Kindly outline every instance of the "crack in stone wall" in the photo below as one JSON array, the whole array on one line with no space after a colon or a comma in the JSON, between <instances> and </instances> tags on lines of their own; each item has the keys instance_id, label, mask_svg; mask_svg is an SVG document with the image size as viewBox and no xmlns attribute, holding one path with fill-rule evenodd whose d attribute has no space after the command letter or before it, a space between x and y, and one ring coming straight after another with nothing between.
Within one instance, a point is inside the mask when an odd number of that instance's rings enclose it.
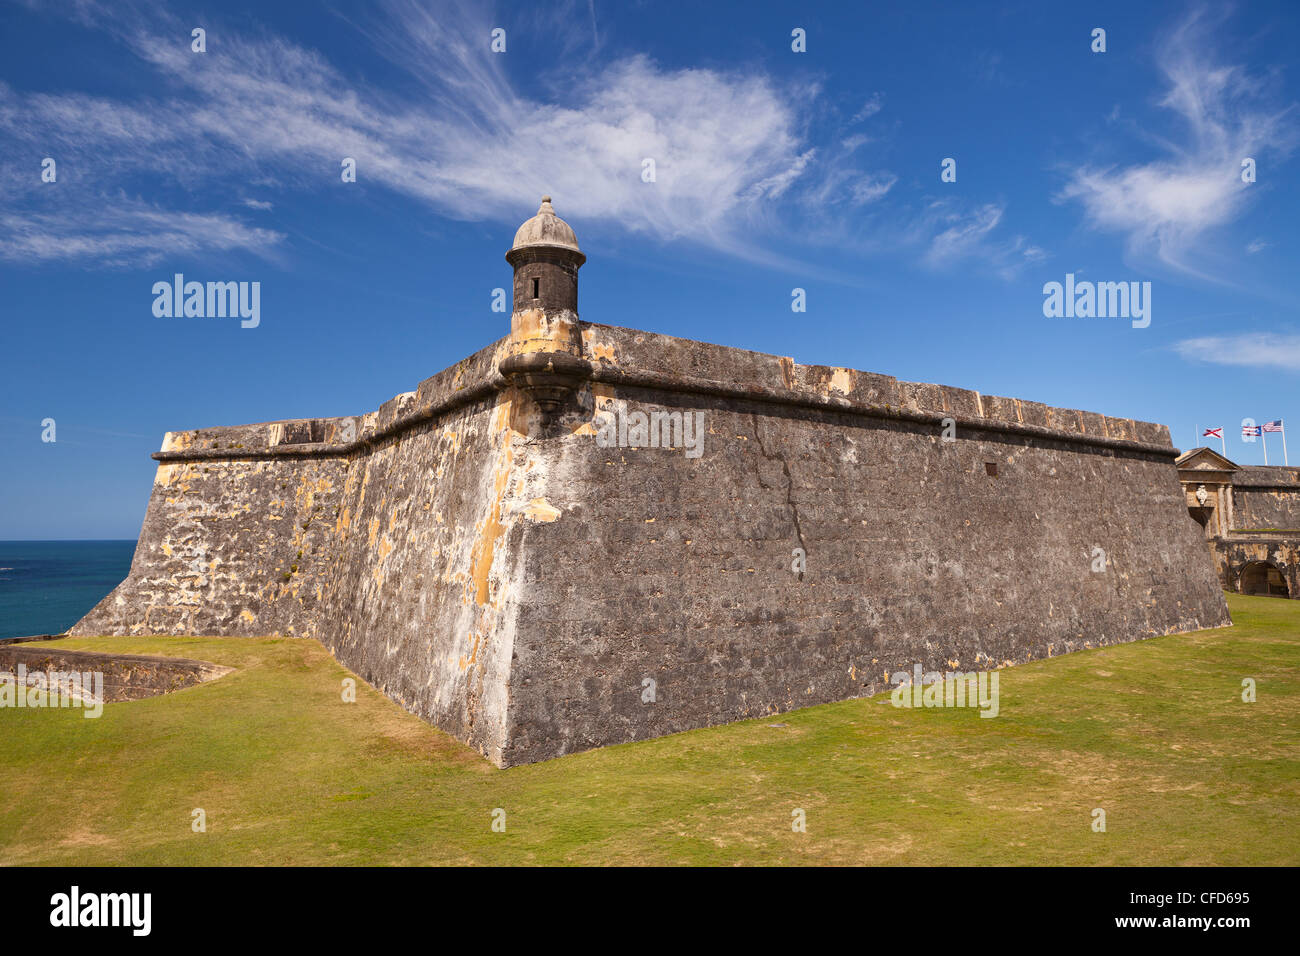
<instances>
[{"instance_id":1,"label":"crack in stone wall","mask_svg":"<svg viewBox=\"0 0 1300 956\"><path fill-rule=\"evenodd\" d=\"M807 549L799 519L798 507L793 498L794 483L788 462L784 456L779 454L769 454L762 437L758 422L758 416L755 412L751 417L755 437L763 457L770 461L780 461L782 467L786 485L786 500L789 507L800 549L806 555ZM797 575L799 581L803 581L805 572L800 570ZM762 478L760 473L760 483Z\"/></svg>"}]
</instances>

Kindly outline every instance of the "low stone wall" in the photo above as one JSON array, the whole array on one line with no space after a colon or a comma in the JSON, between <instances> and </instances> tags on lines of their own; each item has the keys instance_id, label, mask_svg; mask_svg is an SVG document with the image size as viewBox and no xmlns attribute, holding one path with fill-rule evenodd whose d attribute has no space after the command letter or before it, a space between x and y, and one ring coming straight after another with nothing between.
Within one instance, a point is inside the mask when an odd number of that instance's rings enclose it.
<instances>
[{"instance_id":1,"label":"low stone wall","mask_svg":"<svg viewBox=\"0 0 1300 956\"><path fill-rule=\"evenodd\" d=\"M172 692L223 676L233 670L229 667L190 659L115 654L0 644L0 673L15 675L22 664L27 673L103 673L103 702L117 702L141 699Z\"/></svg>"}]
</instances>

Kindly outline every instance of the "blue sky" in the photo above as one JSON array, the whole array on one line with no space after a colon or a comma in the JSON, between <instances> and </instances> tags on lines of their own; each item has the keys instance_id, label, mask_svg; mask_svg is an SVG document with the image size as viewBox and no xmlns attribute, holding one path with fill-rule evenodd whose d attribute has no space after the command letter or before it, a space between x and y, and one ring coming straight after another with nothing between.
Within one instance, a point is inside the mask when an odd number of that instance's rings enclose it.
<instances>
[{"instance_id":1,"label":"blue sky","mask_svg":"<svg viewBox=\"0 0 1300 956\"><path fill-rule=\"evenodd\" d=\"M517 226L548 192L588 253L579 288L584 319L1168 424L1179 447L1191 447L1196 426L1225 425L1232 459L1262 464L1262 449L1238 438L1242 418L1289 420L1300 464L1299 270L1300 4L1283 2L1204 7L1179 3L737 4L252 4L0 3L0 448L0 539L136 537L164 431L271 419L360 414L508 332L508 316L491 311L492 290L511 285L504 254ZM261 282L261 322L154 317L152 285L179 272L191 279ZM1127 318L1045 318L1043 286L1070 273L1083 282L1151 282L1151 325L1135 329ZM357 182L341 182L341 158L357 159ZM806 289L807 312L791 312L791 289ZM57 442L41 442L44 418L56 420ZM943 159L956 159L956 182L941 182ZM206 30L206 53L191 50L193 28ZM1241 181L1242 159L1255 159L1256 182ZM491 51L493 29L505 29L505 53ZM1106 52L1092 52L1094 28L1106 30ZM55 159L56 182L41 181L44 158ZM806 31L806 53L792 50L793 29ZM644 158L655 159L656 181L642 182Z\"/></svg>"}]
</instances>

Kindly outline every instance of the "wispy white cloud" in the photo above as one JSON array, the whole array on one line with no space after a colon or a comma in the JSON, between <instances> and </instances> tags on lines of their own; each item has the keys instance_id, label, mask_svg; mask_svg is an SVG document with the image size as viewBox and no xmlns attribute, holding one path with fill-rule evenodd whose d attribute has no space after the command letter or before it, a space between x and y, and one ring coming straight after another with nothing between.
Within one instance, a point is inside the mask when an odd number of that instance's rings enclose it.
<instances>
[{"instance_id":1,"label":"wispy white cloud","mask_svg":"<svg viewBox=\"0 0 1300 956\"><path fill-rule=\"evenodd\" d=\"M0 213L0 259L39 263L87 260L108 266L149 266L169 255L244 249L268 251L283 239L283 235L270 229L251 228L230 217L219 214L195 214L157 208L135 199L102 199L93 207L52 212Z\"/></svg>"},{"instance_id":2,"label":"wispy white cloud","mask_svg":"<svg viewBox=\"0 0 1300 956\"><path fill-rule=\"evenodd\" d=\"M421 6L397 2L385 27L372 29L374 42L422 84L421 96L402 98L383 90L355 85L318 54L280 39L226 33L202 55L158 34L158 25L146 19L124 30L132 50L161 73L175 94L167 100L125 103L78 94L52 94L23 98L0 87L0 135L31 142L81 161L68 167L163 172L183 180L247 179L254 173L278 176L286 185L318 189L337 182L341 158L355 158L359 180L410 196L453 218L514 220L547 191L565 215L659 238L713 242L721 234L731 249L746 232L746 217L785 191L803 174L813 151L801 140L801 120L788 97L761 74L703 69L665 70L646 57L634 56L570 76L562 104L517 92L503 72L502 59L469 39L489 36L489 22L467 8L449 8L436 16ZM52 247L34 240L44 217L28 219L29 243L9 244L8 255L52 254ZM90 240L69 246L89 255L103 243ZM654 161L655 182L642 181L645 159Z\"/></svg>"},{"instance_id":3,"label":"wispy white cloud","mask_svg":"<svg viewBox=\"0 0 1300 956\"><path fill-rule=\"evenodd\" d=\"M883 197L890 191L897 181L897 177L891 174L882 174L873 176L867 176L852 183L850 187L850 193L855 204L863 204L873 202Z\"/></svg>"},{"instance_id":4,"label":"wispy white cloud","mask_svg":"<svg viewBox=\"0 0 1300 956\"><path fill-rule=\"evenodd\" d=\"M1022 235L999 238L994 234L1004 217L1005 203L987 203L972 207L949 200L937 200L931 203L920 223L922 234L931 234L924 260L933 267L942 267L973 259L979 261L1005 279L1012 279L1024 268L1047 258L1046 252Z\"/></svg>"},{"instance_id":5,"label":"wispy white cloud","mask_svg":"<svg viewBox=\"0 0 1300 956\"><path fill-rule=\"evenodd\" d=\"M1206 232L1236 220L1247 207L1252 190L1260 187L1242 182L1242 159L1285 155L1295 146L1295 107L1270 108L1260 104L1262 83L1239 66L1216 65L1211 41L1217 21L1203 10L1196 10L1160 46L1157 62L1168 85L1158 105L1174 113L1186 129L1183 142L1161 141L1165 156L1141 164L1100 168L1084 165L1073 170L1060 198L1081 202L1089 223L1099 229L1126 234L1130 254L1152 254L1167 265L1188 272L1200 272L1194 256L1196 243Z\"/></svg>"},{"instance_id":6,"label":"wispy white cloud","mask_svg":"<svg viewBox=\"0 0 1300 956\"><path fill-rule=\"evenodd\" d=\"M1283 369L1287 371L1300 371L1300 334L1266 333L1248 333L1239 335L1198 337L1180 341L1173 347L1182 358L1192 361L1234 366Z\"/></svg>"},{"instance_id":7,"label":"wispy white cloud","mask_svg":"<svg viewBox=\"0 0 1300 956\"><path fill-rule=\"evenodd\" d=\"M874 92L854 116L851 122L858 123L879 113L884 108L884 97L880 92Z\"/></svg>"},{"instance_id":8,"label":"wispy white cloud","mask_svg":"<svg viewBox=\"0 0 1300 956\"><path fill-rule=\"evenodd\" d=\"M931 240L927 256L931 261L947 261L967 254L988 236L1001 220L1003 213L1003 206L985 203L966 217L946 210L940 215L942 219L950 224Z\"/></svg>"},{"instance_id":9,"label":"wispy white cloud","mask_svg":"<svg viewBox=\"0 0 1300 956\"><path fill-rule=\"evenodd\" d=\"M186 197L243 196L251 184L273 199L278 191L339 189L340 160L355 158L359 184L393 191L447 217L512 225L547 192L560 212L590 232L633 232L661 240L683 240L758 262L788 264L800 254L789 238L804 235L815 248L818 231L861 229L864 210L897 204L898 175L874 163L863 126L884 109L884 95L876 92L837 130L809 130L819 89L814 82L776 84L759 69L665 68L644 55L601 61L584 56L596 43L569 29L555 40L567 53L549 57L525 88L511 78L503 58L487 48L492 21L477 6L445 4L435 10L409 0L393 0L354 26L379 54L410 80L376 85L345 74L321 54L265 32L210 30L208 52L198 56L188 46L189 27L164 11L126 12L83 0L77 15L112 35L156 73L158 94L125 101L77 93L21 95L0 84L0 144L58 153L69 214L50 209L53 194L24 186L25 196L10 209L24 238L0 245L0 257L41 261L102 257L124 263L135 248L145 260L159 253L139 227L141 212L108 202L97 230L77 231L70 207L94 204L101 182L143 190L164 179ZM1014 268L1016 239L998 239L1001 207L990 222L979 209L965 225L957 214L915 217L905 210L881 219L882 231L856 248L917 257L927 264L983 257L996 262L1000 275ZM242 247L262 255L283 237L237 218L272 208L269 199L233 199L229 208L183 209L158 235L186 251L203 238L193 223L211 220L214 248ZM510 57L558 29L539 21L509 36ZM655 182L642 180L645 159L654 161ZM102 218L122 210L120 229ZM161 198L150 214L165 216Z\"/></svg>"},{"instance_id":10,"label":"wispy white cloud","mask_svg":"<svg viewBox=\"0 0 1300 956\"><path fill-rule=\"evenodd\" d=\"M1253 255L1269 247L1272 244L1260 238L1258 238L1248 243L1246 247L1247 253Z\"/></svg>"}]
</instances>

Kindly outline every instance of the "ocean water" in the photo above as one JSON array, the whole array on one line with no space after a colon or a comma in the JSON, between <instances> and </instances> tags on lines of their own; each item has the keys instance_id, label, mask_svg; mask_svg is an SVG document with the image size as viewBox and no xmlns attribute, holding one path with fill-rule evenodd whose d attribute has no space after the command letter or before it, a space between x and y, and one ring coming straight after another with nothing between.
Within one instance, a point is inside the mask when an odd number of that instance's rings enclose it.
<instances>
[{"instance_id":1,"label":"ocean water","mask_svg":"<svg viewBox=\"0 0 1300 956\"><path fill-rule=\"evenodd\" d=\"M134 540L95 540L91 541L0 541L0 638L18 636L61 633L76 622L127 576L136 544Z\"/></svg>"}]
</instances>

